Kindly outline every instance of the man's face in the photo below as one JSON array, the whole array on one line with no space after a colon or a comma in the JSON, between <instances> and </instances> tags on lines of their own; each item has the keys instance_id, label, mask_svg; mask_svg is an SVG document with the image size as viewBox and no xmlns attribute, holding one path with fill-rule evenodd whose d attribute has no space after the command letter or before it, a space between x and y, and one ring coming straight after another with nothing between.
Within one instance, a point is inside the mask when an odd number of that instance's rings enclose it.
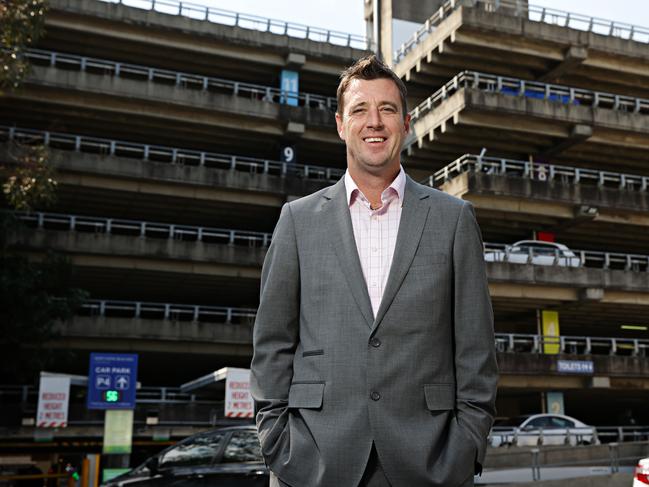
<instances>
[{"instance_id":1,"label":"man's face","mask_svg":"<svg viewBox=\"0 0 649 487\"><path fill-rule=\"evenodd\" d=\"M373 80L353 79L349 84L344 94L344 106L342 114L336 113L337 128L340 138L345 141L347 148L347 158L349 167L363 172L381 176L397 171L400 163L400 154L403 142L409 130L410 114L403 118L400 94L396 84L390 79L379 78Z\"/></svg>"}]
</instances>

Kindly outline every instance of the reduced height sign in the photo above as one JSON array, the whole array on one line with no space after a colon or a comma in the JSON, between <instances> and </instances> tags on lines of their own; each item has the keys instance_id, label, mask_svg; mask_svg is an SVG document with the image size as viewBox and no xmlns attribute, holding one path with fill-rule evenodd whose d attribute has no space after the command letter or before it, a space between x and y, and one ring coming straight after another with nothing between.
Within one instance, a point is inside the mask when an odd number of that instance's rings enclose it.
<instances>
[{"instance_id":1,"label":"reduced height sign","mask_svg":"<svg viewBox=\"0 0 649 487\"><path fill-rule=\"evenodd\" d=\"M88 380L87 409L134 409L136 400L138 354L91 353Z\"/></svg>"}]
</instances>

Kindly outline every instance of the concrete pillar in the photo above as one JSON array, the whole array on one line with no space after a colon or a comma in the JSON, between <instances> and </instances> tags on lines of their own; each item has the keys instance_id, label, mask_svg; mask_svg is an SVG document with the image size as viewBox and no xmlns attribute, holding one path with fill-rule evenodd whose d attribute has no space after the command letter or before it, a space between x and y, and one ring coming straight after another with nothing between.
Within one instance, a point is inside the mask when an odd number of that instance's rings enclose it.
<instances>
[{"instance_id":1,"label":"concrete pillar","mask_svg":"<svg viewBox=\"0 0 649 487\"><path fill-rule=\"evenodd\" d=\"M394 50L405 41L403 33L414 33L420 25L424 23L446 0L365 0L365 17L368 35L372 37L373 42L378 42L380 55L387 64L391 64ZM378 16L378 29L374 18Z\"/></svg>"}]
</instances>

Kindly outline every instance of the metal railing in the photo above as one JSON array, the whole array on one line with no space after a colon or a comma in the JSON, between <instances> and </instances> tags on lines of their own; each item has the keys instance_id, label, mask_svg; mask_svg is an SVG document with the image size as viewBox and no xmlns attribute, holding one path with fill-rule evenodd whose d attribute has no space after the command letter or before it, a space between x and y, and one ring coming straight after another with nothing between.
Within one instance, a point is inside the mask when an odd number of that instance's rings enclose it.
<instances>
[{"instance_id":1,"label":"metal railing","mask_svg":"<svg viewBox=\"0 0 649 487\"><path fill-rule=\"evenodd\" d=\"M496 350L505 353L522 353L543 354L546 347L556 348L559 353L581 355L602 355L613 356L618 355L638 357L648 357L649 339L610 337L572 336L563 335L557 337L532 334L504 333L495 333Z\"/></svg>"},{"instance_id":2,"label":"metal railing","mask_svg":"<svg viewBox=\"0 0 649 487\"><path fill-rule=\"evenodd\" d=\"M115 3L171 15L176 15L209 22L293 37L307 39L314 41L367 50L373 50L371 40L364 36L295 23L236 12L185 1L167 0L102 0L111 3Z\"/></svg>"},{"instance_id":3,"label":"metal railing","mask_svg":"<svg viewBox=\"0 0 649 487\"><path fill-rule=\"evenodd\" d=\"M221 307L198 305L116 300L87 300L81 307L77 314L93 316L201 322L216 322L232 324L252 324L258 311L254 308ZM508 333L495 333L495 346L497 351L505 353L522 353L543 354L545 345L555 347L559 353L581 355L602 355L648 356L649 340L632 338L577 336L564 335L557 337L530 334Z\"/></svg>"},{"instance_id":4,"label":"metal railing","mask_svg":"<svg viewBox=\"0 0 649 487\"><path fill-rule=\"evenodd\" d=\"M423 115L439 106L449 97L461 89L466 88L477 89L486 92L536 99L547 100L569 105L578 105L646 115L649 114L649 99L638 98L560 85L494 75L473 71L463 71L454 77L410 112L413 122Z\"/></svg>"},{"instance_id":5,"label":"metal railing","mask_svg":"<svg viewBox=\"0 0 649 487\"><path fill-rule=\"evenodd\" d=\"M104 317L115 317L201 322L216 322L230 324L251 324L256 315L256 309L250 308L221 307L213 306L179 304L148 302L116 300L87 300L82 306L78 313L85 315Z\"/></svg>"},{"instance_id":6,"label":"metal railing","mask_svg":"<svg viewBox=\"0 0 649 487\"><path fill-rule=\"evenodd\" d=\"M29 227L41 229L71 231L142 237L245 246L252 248L268 248L273 234L269 233L216 228L98 217L91 217L68 214L37 212L28 213L16 212L14 214ZM580 250L562 251L555 248L549 262L542 261L547 265L579 267L583 266L608 270L620 270L636 272L649 272L649 255ZM538 258L548 259L548 249L538 249L532 246L527 247L524 254L513 252L510 244L484 242L485 259L490 262L505 262L529 264L539 264Z\"/></svg>"},{"instance_id":7,"label":"metal railing","mask_svg":"<svg viewBox=\"0 0 649 487\"><path fill-rule=\"evenodd\" d=\"M91 233L101 233L113 235L121 235L162 239L171 239L185 241L235 245L256 248L266 248L270 243L272 234L268 233L172 224L120 219L80 216L76 215L38 212L27 213L15 212L17 217L30 227L39 229L73 231Z\"/></svg>"},{"instance_id":8,"label":"metal railing","mask_svg":"<svg viewBox=\"0 0 649 487\"><path fill-rule=\"evenodd\" d=\"M509 159L479 155L465 154L429 177L423 182L432 187L439 187L448 181L466 172L482 173L551 182L556 181L575 184L591 184L601 187L640 191L649 191L649 177L629 174L542 163Z\"/></svg>"},{"instance_id":9,"label":"metal railing","mask_svg":"<svg viewBox=\"0 0 649 487\"><path fill-rule=\"evenodd\" d=\"M482 9L488 12L520 17L524 17L531 21L545 23L607 36L611 36L643 43L649 43L649 28L634 25L545 7L532 5L515 0L448 0L404 43L394 53L395 65L410 51L428 37L443 20L461 6Z\"/></svg>"},{"instance_id":10,"label":"metal railing","mask_svg":"<svg viewBox=\"0 0 649 487\"><path fill-rule=\"evenodd\" d=\"M559 429L545 428L540 427L530 431L518 428L493 426L488 436L488 445L496 447L507 446L526 446L595 444L603 443L644 441L649 440L649 425L635 425L633 426L599 426L577 427Z\"/></svg>"},{"instance_id":11,"label":"metal railing","mask_svg":"<svg viewBox=\"0 0 649 487\"><path fill-rule=\"evenodd\" d=\"M562 251L557 248L549 255L547 249L536 248L532 246L526 246L523 253L513 252L511 244L492 243L484 242L485 259L489 262L508 262L520 264L538 264L542 258L546 265L596 268L606 270L619 270L635 272L649 272L649 255L582 250L576 250Z\"/></svg>"},{"instance_id":12,"label":"metal railing","mask_svg":"<svg viewBox=\"0 0 649 487\"><path fill-rule=\"evenodd\" d=\"M336 111L336 98L316 94L302 93L296 94L273 87L206 76L118 62L38 49L30 49L25 51L25 55L34 65L43 65L117 77L165 84L182 88L201 90L212 93L223 93L273 103L286 103L289 99L296 100L299 106Z\"/></svg>"},{"instance_id":13,"label":"metal railing","mask_svg":"<svg viewBox=\"0 0 649 487\"><path fill-rule=\"evenodd\" d=\"M569 445L590 444L599 442L596 428L592 427L582 427L562 428L558 429L538 427L531 431L524 430L517 427L504 427L494 426L491 430L488 436L488 445L497 447L500 446L520 446L545 445L549 444L558 445L564 444Z\"/></svg>"},{"instance_id":14,"label":"metal railing","mask_svg":"<svg viewBox=\"0 0 649 487\"><path fill-rule=\"evenodd\" d=\"M289 176L331 182L337 181L344 173L344 169L312 165L294 164L258 158L186 149L157 145L136 143L120 140L102 138L4 126L0 125L0 141L15 141L26 144L40 144L55 149L129 158L140 160L190 166L196 166L236 171L252 174L268 174L282 177Z\"/></svg>"},{"instance_id":15,"label":"metal railing","mask_svg":"<svg viewBox=\"0 0 649 487\"><path fill-rule=\"evenodd\" d=\"M193 402L197 402L201 401L201 394L195 393L186 393L181 391L179 387L148 387L139 387L136 392L136 399L137 403L146 403L155 404L160 403L167 404ZM31 385L0 385L0 397L3 403L13 402L14 403L29 403L38 401L38 387ZM212 398L208 401L214 402ZM209 392L206 393L209 397Z\"/></svg>"}]
</instances>

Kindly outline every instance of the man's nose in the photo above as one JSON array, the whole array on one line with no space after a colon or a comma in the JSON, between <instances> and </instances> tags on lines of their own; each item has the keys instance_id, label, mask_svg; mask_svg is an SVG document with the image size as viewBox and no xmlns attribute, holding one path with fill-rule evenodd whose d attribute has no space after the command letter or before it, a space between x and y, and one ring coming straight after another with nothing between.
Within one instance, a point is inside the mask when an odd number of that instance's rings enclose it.
<instances>
[{"instance_id":1,"label":"man's nose","mask_svg":"<svg viewBox=\"0 0 649 487\"><path fill-rule=\"evenodd\" d=\"M366 123L367 127L374 128L382 128L383 126L381 115L380 111L378 107L370 107L368 110Z\"/></svg>"}]
</instances>

